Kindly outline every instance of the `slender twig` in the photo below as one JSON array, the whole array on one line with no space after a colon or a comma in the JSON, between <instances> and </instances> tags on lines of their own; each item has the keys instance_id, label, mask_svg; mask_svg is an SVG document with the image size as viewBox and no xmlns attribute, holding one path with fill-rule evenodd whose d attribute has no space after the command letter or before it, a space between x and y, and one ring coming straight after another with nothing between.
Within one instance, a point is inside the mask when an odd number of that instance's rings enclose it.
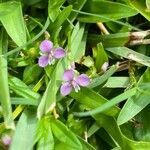
<instances>
[{"instance_id":1,"label":"slender twig","mask_svg":"<svg viewBox=\"0 0 150 150\"><path fill-rule=\"evenodd\" d=\"M108 30L106 28L103 24L104 23L98 22L97 25L102 32L107 35L109 34Z\"/></svg>"},{"instance_id":2,"label":"slender twig","mask_svg":"<svg viewBox=\"0 0 150 150\"><path fill-rule=\"evenodd\" d=\"M88 136L87 131L84 131L84 133L85 141L88 142Z\"/></svg>"},{"instance_id":3,"label":"slender twig","mask_svg":"<svg viewBox=\"0 0 150 150\"><path fill-rule=\"evenodd\" d=\"M136 40L130 41L129 45L131 46L140 45L145 45L150 44L150 39L142 39L140 40Z\"/></svg>"}]
</instances>

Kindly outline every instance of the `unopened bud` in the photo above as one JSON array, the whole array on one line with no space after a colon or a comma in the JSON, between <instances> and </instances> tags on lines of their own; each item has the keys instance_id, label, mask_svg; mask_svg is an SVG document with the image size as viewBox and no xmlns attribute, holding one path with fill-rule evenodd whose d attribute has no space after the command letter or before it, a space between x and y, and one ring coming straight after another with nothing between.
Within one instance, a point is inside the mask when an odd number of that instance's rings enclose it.
<instances>
[{"instance_id":1,"label":"unopened bud","mask_svg":"<svg viewBox=\"0 0 150 150\"><path fill-rule=\"evenodd\" d=\"M108 62L106 62L102 65L101 70L105 72L107 69L109 65Z\"/></svg>"}]
</instances>

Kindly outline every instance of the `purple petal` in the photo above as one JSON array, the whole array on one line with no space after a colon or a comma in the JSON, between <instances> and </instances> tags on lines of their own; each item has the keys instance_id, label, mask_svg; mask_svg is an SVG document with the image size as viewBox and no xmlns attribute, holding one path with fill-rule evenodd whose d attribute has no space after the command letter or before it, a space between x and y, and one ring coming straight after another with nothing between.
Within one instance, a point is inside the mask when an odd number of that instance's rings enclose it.
<instances>
[{"instance_id":1,"label":"purple petal","mask_svg":"<svg viewBox=\"0 0 150 150\"><path fill-rule=\"evenodd\" d=\"M74 74L73 70L67 70L64 72L63 79L65 81L69 81L73 80L74 76Z\"/></svg>"},{"instance_id":2,"label":"purple petal","mask_svg":"<svg viewBox=\"0 0 150 150\"><path fill-rule=\"evenodd\" d=\"M56 48L54 52L54 57L58 59L61 58L65 57L66 54L63 48L59 47L60 48Z\"/></svg>"},{"instance_id":3,"label":"purple petal","mask_svg":"<svg viewBox=\"0 0 150 150\"><path fill-rule=\"evenodd\" d=\"M89 85L90 81L89 77L85 74L82 74L78 76L75 81L81 86L85 86Z\"/></svg>"},{"instance_id":4,"label":"purple petal","mask_svg":"<svg viewBox=\"0 0 150 150\"><path fill-rule=\"evenodd\" d=\"M68 82L64 83L63 83L60 89L61 94L64 96L69 95L71 93L72 89L72 85Z\"/></svg>"},{"instance_id":5,"label":"purple petal","mask_svg":"<svg viewBox=\"0 0 150 150\"><path fill-rule=\"evenodd\" d=\"M50 52L53 47L53 43L52 42L48 40L43 40L45 41L42 41L40 45L40 49L42 52L46 53Z\"/></svg>"},{"instance_id":6,"label":"purple petal","mask_svg":"<svg viewBox=\"0 0 150 150\"><path fill-rule=\"evenodd\" d=\"M10 145L12 140L10 136L8 135L6 135L2 137L2 140L5 145Z\"/></svg>"},{"instance_id":7,"label":"purple petal","mask_svg":"<svg viewBox=\"0 0 150 150\"><path fill-rule=\"evenodd\" d=\"M42 56L40 57L39 58L38 63L40 67L44 67L48 65L49 61L49 60L48 56Z\"/></svg>"}]
</instances>

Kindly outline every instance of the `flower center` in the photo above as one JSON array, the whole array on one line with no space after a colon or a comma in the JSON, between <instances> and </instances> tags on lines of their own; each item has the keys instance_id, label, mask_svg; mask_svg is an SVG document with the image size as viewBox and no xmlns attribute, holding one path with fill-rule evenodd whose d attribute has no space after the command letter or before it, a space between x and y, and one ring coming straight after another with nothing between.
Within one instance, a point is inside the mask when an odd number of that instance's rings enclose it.
<instances>
[{"instance_id":1,"label":"flower center","mask_svg":"<svg viewBox=\"0 0 150 150\"><path fill-rule=\"evenodd\" d=\"M75 80L74 78L71 82L72 85L75 90L75 92L78 92L80 90L80 86L78 84Z\"/></svg>"}]
</instances>

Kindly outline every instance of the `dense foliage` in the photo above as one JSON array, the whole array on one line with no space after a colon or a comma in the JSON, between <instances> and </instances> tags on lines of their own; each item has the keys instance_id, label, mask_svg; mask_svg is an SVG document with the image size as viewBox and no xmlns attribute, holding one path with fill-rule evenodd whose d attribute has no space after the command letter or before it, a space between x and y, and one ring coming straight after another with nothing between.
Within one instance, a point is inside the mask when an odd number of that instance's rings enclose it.
<instances>
[{"instance_id":1,"label":"dense foliage","mask_svg":"<svg viewBox=\"0 0 150 150\"><path fill-rule=\"evenodd\" d=\"M0 149L4 150L8 149L13 150L30 150L34 149L41 150L109 150L150 150L150 123L149 119L150 109L150 45L150 32L149 28L150 24L150 0L46 0L0 0L0 100L1 104L0 111Z\"/></svg>"}]
</instances>

